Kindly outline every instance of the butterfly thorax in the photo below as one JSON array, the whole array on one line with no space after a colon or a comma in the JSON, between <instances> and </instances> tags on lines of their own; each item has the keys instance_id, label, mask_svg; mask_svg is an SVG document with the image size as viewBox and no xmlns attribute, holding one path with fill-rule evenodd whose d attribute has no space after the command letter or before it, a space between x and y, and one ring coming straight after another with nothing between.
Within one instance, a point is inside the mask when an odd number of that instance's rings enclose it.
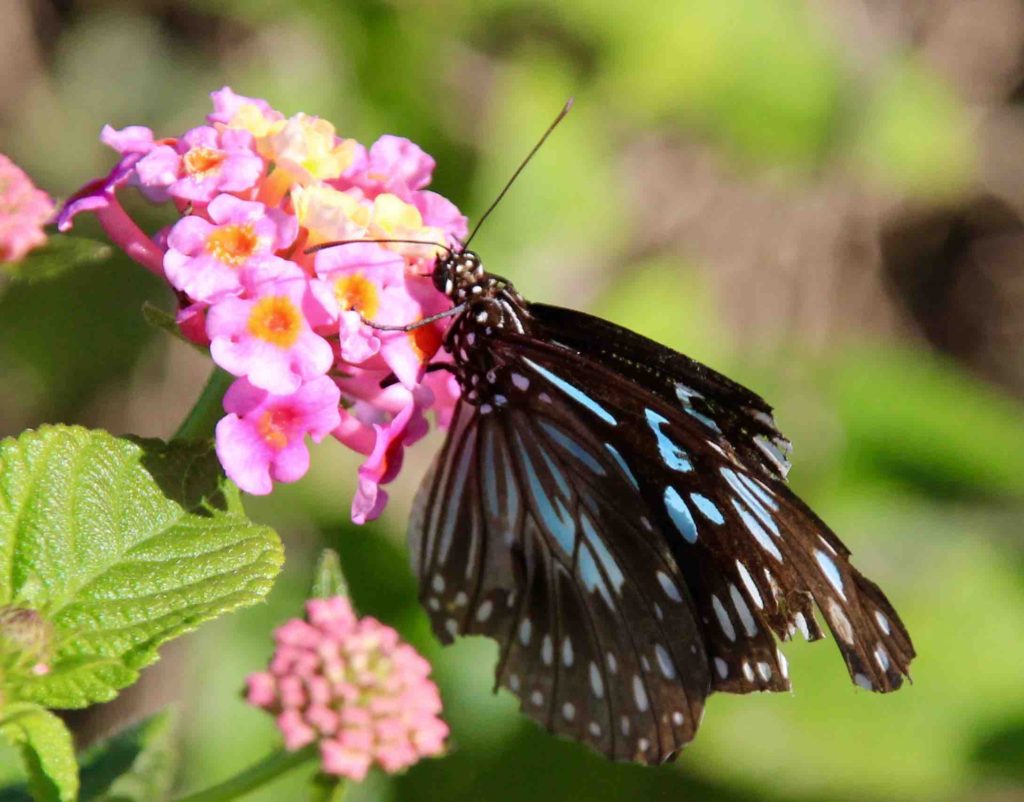
<instances>
[{"instance_id":1,"label":"butterfly thorax","mask_svg":"<svg viewBox=\"0 0 1024 802\"><path fill-rule=\"evenodd\" d=\"M463 250L438 259L433 275L434 286L458 306L463 306L463 311L456 316L445 339L445 350L457 356L456 376L461 386L463 399L483 409L503 406L508 399L493 390L503 366L497 363L489 349L482 347L484 341L498 328L522 334L528 329L530 317L525 301L507 280L486 272L478 255L471 251Z\"/></svg>"}]
</instances>

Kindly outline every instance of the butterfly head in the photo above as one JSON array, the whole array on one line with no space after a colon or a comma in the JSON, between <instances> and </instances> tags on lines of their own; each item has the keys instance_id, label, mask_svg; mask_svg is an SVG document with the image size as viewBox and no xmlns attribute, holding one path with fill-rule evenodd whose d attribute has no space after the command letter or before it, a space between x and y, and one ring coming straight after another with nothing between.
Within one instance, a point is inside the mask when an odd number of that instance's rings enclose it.
<instances>
[{"instance_id":1,"label":"butterfly head","mask_svg":"<svg viewBox=\"0 0 1024 802\"><path fill-rule=\"evenodd\" d=\"M475 252L469 250L453 251L437 259L432 276L434 287L453 300L463 300L471 293L471 288L483 284L487 279L481 260Z\"/></svg>"}]
</instances>

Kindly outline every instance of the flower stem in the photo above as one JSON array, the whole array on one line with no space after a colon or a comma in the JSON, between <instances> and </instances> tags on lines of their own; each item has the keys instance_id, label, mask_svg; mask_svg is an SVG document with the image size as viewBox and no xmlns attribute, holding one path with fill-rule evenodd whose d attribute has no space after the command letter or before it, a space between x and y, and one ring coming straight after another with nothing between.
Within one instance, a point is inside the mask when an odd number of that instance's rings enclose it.
<instances>
[{"instance_id":1,"label":"flower stem","mask_svg":"<svg viewBox=\"0 0 1024 802\"><path fill-rule=\"evenodd\" d=\"M225 414L222 403L224 394L233 381L235 377L223 370L215 367L195 404L174 435L173 439L212 439L216 424Z\"/></svg>"},{"instance_id":2,"label":"flower stem","mask_svg":"<svg viewBox=\"0 0 1024 802\"><path fill-rule=\"evenodd\" d=\"M276 779L282 775L318 757L317 744L312 744L294 752L280 750L269 755L261 761L222 783L184 797L179 798L176 802L227 802L238 798Z\"/></svg>"}]
</instances>

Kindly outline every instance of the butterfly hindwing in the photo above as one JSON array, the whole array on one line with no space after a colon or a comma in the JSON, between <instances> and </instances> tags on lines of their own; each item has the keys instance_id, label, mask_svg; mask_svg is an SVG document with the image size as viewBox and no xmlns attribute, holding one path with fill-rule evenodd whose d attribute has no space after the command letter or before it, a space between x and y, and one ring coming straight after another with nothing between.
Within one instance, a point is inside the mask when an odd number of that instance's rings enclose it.
<instances>
[{"instance_id":1,"label":"butterfly hindwing","mask_svg":"<svg viewBox=\"0 0 1024 802\"><path fill-rule=\"evenodd\" d=\"M519 697L524 711L548 729L586 743L612 758L658 762L671 756L695 735L710 683L706 652L685 582L665 541L654 533L652 522L624 503L636 493L627 474L571 407L523 387L523 373L498 370L509 400L507 407L483 412L465 402L459 406L446 446L421 489L410 531L423 600L439 638L447 642L456 634L485 634L498 641L501 651L496 680Z\"/></svg>"},{"instance_id":2,"label":"butterfly hindwing","mask_svg":"<svg viewBox=\"0 0 1024 802\"><path fill-rule=\"evenodd\" d=\"M705 421L647 383L623 375L616 358L607 355L619 336L603 339L599 356L565 346L570 334L548 330L554 343L542 342L530 334L496 331L489 346L496 359L517 362L540 396L564 399L597 438L615 447L636 480L633 510L646 510L683 571L702 624L715 689L733 691L788 689L784 659L776 648L772 633L784 639L801 630L812 640L820 635L812 607L817 606L835 637L854 682L866 688L887 692L900 687L914 653L905 629L880 591L851 566L843 543L762 463L750 465L749 451L736 447L713 418ZM709 394L709 388L690 376L672 377ZM579 340L590 317L582 316L573 336ZM712 397L704 412L720 408Z\"/></svg>"}]
</instances>

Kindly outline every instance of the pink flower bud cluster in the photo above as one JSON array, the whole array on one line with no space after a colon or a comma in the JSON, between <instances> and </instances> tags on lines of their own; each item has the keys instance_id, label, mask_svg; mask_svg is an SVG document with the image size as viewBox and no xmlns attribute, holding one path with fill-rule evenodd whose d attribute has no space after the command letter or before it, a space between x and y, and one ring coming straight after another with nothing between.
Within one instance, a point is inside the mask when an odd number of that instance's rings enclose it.
<instances>
[{"instance_id":1,"label":"pink flower bud cluster","mask_svg":"<svg viewBox=\"0 0 1024 802\"><path fill-rule=\"evenodd\" d=\"M357 619L346 597L307 601L307 618L290 620L274 632L277 648L267 671L253 674L248 678L247 702L274 714L288 750L295 750L318 741L324 772L361 780L374 762L388 772L400 771L424 757L441 754L449 729L439 717L441 702L437 687L428 677L431 665L410 646L400 641L395 630L370 617Z\"/></svg>"},{"instance_id":2,"label":"pink flower bud cluster","mask_svg":"<svg viewBox=\"0 0 1024 802\"><path fill-rule=\"evenodd\" d=\"M42 227L52 218L54 211L53 202L45 192L35 187L32 181L20 168L4 155L0 153L0 263L19 261L30 251L47 241Z\"/></svg>"},{"instance_id":3,"label":"pink flower bud cluster","mask_svg":"<svg viewBox=\"0 0 1024 802\"><path fill-rule=\"evenodd\" d=\"M403 450L428 430L424 412L432 408L441 427L448 424L459 389L448 373L424 370L440 349L445 325L442 321L406 332L377 330L366 323L407 325L449 307L449 301L428 279L440 247L455 245L466 233L466 219L451 202L427 189L435 162L410 140L384 135L369 148L339 136L328 121L302 114L287 118L263 100L244 97L226 87L212 94L213 110L204 124L175 137L159 139L146 127L104 128L101 139L121 156L111 174L85 186L65 203L57 222L66 231L79 213L93 212L116 245L170 284L179 300L178 323L185 336L209 349L214 362L237 378L224 400L226 414L216 429L217 454L227 473L245 492L269 494L275 481L294 482L309 469L308 435L315 443L330 435L369 458L361 468L351 516L359 523L379 515L388 499L380 485L393 479L401 465ZM153 203L172 205L179 217L174 223L150 236L125 211L118 194L131 188ZM353 238L362 242L309 252L310 246ZM427 245L384 241L417 239Z\"/></svg>"}]
</instances>

